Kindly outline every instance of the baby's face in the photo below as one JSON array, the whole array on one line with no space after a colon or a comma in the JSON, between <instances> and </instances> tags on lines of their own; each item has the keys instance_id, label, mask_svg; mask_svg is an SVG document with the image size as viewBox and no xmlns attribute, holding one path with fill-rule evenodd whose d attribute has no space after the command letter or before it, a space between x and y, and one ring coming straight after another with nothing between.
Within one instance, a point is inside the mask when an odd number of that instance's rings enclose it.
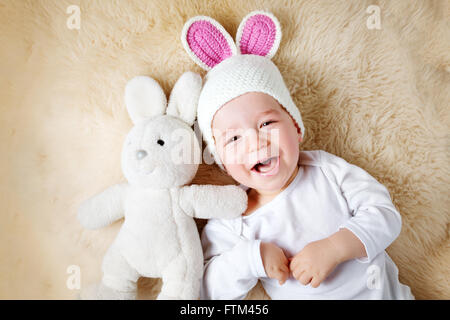
<instances>
[{"instance_id":1,"label":"baby's face","mask_svg":"<svg viewBox=\"0 0 450 320\"><path fill-rule=\"evenodd\" d=\"M300 131L291 117L277 101L269 95L258 92L251 92L240 96L228 102L217 111L213 119L212 126L213 134L216 144L216 150L227 172L238 182L254 189L268 191L277 191L284 187L296 168L299 155L299 143L302 139Z\"/></svg>"}]
</instances>

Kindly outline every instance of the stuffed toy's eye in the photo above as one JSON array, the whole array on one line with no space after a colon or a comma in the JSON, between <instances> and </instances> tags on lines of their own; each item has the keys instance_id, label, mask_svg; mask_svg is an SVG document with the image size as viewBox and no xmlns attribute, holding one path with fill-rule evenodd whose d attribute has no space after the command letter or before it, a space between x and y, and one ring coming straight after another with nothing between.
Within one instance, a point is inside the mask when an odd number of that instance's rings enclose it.
<instances>
[{"instance_id":1,"label":"stuffed toy's eye","mask_svg":"<svg viewBox=\"0 0 450 320\"><path fill-rule=\"evenodd\" d=\"M163 146L164 145L164 141L160 139L158 139L157 142L160 146Z\"/></svg>"},{"instance_id":2,"label":"stuffed toy's eye","mask_svg":"<svg viewBox=\"0 0 450 320\"><path fill-rule=\"evenodd\" d=\"M144 150L138 150L136 153L136 158L139 160L141 160L147 156L147 152Z\"/></svg>"}]
</instances>

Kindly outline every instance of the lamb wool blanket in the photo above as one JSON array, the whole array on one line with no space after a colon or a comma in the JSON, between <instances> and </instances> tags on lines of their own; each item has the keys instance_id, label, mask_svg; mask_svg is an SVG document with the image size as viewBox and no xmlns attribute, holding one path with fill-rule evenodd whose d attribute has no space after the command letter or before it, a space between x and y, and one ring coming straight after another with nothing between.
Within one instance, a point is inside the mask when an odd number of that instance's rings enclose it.
<instances>
[{"instance_id":1,"label":"lamb wool blanket","mask_svg":"<svg viewBox=\"0 0 450 320\"><path fill-rule=\"evenodd\" d=\"M124 88L127 81L137 75L148 75L157 80L168 95L179 75L189 70L205 74L186 54L180 40L181 29L189 17L206 15L218 20L234 38L241 19L252 10L268 10L280 20L283 33L280 48L273 60L280 70L302 115L306 130L302 150L323 149L363 168L387 187L403 219L402 233L386 250L399 268L400 281L410 286L417 299L450 299L449 191L450 119L450 3L446 1L369 0L321 1L208 1L143 0L139 1L83 0L1 0L0 5L0 215L0 299L75 299L83 287L101 280L101 260L122 222L94 231L84 230L76 218L76 210L81 201L111 185L123 180L120 165L120 154L124 137L132 126L124 104ZM220 184L236 183L215 165L202 164L193 182ZM161 280L141 278L138 282L140 299L154 299L161 287ZM248 295L247 299L269 299L259 283ZM206 221L197 220L200 232Z\"/></svg>"}]
</instances>

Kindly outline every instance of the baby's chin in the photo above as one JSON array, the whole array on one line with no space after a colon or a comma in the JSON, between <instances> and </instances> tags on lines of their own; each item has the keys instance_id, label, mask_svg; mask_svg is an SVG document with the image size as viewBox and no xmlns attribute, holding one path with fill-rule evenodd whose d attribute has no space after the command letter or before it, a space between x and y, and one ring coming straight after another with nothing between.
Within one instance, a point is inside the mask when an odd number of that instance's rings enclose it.
<instances>
[{"instance_id":1,"label":"baby's chin","mask_svg":"<svg viewBox=\"0 0 450 320\"><path fill-rule=\"evenodd\" d=\"M280 179L275 176L269 177L262 181L254 181L257 179L253 179L251 182L251 186L249 186L250 188L255 189L262 192L269 193L275 193L280 191L285 185L287 181L283 181L286 179Z\"/></svg>"}]
</instances>

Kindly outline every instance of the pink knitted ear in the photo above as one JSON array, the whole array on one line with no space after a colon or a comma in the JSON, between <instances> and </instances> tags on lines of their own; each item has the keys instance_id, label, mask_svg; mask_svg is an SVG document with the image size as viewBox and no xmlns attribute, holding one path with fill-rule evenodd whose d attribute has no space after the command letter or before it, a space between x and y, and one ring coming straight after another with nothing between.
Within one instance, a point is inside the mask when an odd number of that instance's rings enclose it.
<instances>
[{"instance_id":1,"label":"pink knitted ear","mask_svg":"<svg viewBox=\"0 0 450 320\"><path fill-rule=\"evenodd\" d=\"M272 58L278 49L281 38L281 28L277 18L270 13L260 11L254 11L246 16L241 23L238 29L236 40L239 50L241 54L253 54Z\"/></svg>"},{"instance_id":2,"label":"pink knitted ear","mask_svg":"<svg viewBox=\"0 0 450 320\"><path fill-rule=\"evenodd\" d=\"M236 54L237 50L232 38L220 24L210 17L199 16L191 19L184 25L181 38L184 48L193 60L199 65L206 70L209 70L222 61L231 56Z\"/></svg>"}]
</instances>

